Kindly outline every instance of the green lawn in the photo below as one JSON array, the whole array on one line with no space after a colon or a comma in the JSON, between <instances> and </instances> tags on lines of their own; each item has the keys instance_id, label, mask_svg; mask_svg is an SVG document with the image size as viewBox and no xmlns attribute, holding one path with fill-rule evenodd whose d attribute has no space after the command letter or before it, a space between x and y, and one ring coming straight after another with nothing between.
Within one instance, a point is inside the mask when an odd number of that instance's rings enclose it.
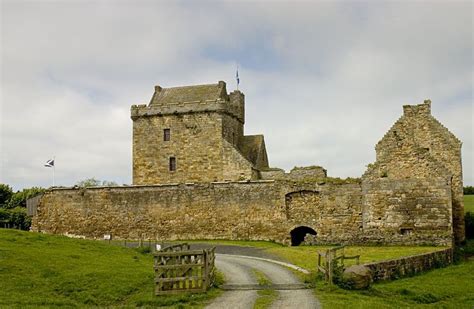
<instances>
[{"instance_id":1,"label":"green lawn","mask_svg":"<svg viewBox=\"0 0 474 309\"><path fill-rule=\"evenodd\" d=\"M464 195L464 204L465 212L471 211L469 212L474 213L474 195Z\"/></svg>"},{"instance_id":2,"label":"green lawn","mask_svg":"<svg viewBox=\"0 0 474 309\"><path fill-rule=\"evenodd\" d=\"M65 237L11 230L0 229L0 308L9 307L33 308L42 307L59 307L122 306L133 307L142 306L146 307L167 306L174 307L181 304L194 307L202 307L205 302L219 294L220 290L212 289L209 293L201 294L187 294L178 296L162 297L154 297L153 292L154 287L153 278L153 263L151 254L143 254L133 249L118 247L95 241L72 239Z\"/></svg>"}]
</instances>

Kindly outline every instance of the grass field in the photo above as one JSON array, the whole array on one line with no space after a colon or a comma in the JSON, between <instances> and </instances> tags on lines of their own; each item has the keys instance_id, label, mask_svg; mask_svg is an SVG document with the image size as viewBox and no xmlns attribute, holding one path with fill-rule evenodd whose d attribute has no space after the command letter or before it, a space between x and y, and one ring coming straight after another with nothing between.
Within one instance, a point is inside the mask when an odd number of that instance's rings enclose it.
<instances>
[{"instance_id":1,"label":"grass field","mask_svg":"<svg viewBox=\"0 0 474 309\"><path fill-rule=\"evenodd\" d=\"M167 297L153 297L153 280L152 257L148 254L143 254L134 249L119 247L96 241L72 239L64 237L17 231L0 229L0 307L32 308L71 307L138 307L199 308L221 292L216 288L205 294L189 294ZM470 261L443 269L436 270L414 277L386 283L374 284L368 291L348 291L335 287L328 287L321 280L316 281L315 293L325 308L391 308L406 307L473 308L474 301L474 262ZM278 255L297 265L311 270L315 269L315 251L326 247L289 247L267 242L245 242L225 241L220 243L258 247L270 253ZM440 249L439 247L348 247L346 254L361 254L362 262L392 258ZM275 296L270 290L259 294L259 305L266 306Z\"/></svg>"},{"instance_id":2,"label":"grass field","mask_svg":"<svg viewBox=\"0 0 474 309\"><path fill-rule=\"evenodd\" d=\"M464 204L465 212L471 211L469 212L474 213L474 195L464 195Z\"/></svg>"},{"instance_id":3,"label":"grass field","mask_svg":"<svg viewBox=\"0 0 474 309\"><path fill-rule=\"evenodd\" d=\"M65 307L116 306L137 307L178 306L182 304L199 308L207 301L221 293L216 289L212 289L208 294L189 294L166 297L154 297L153 270L152 256L148 254L142 254L136 250L109 245L95 241L72 239L64 237L47 235L11 230L0 229L0 308L8 307L35 308Z\"/></svg>"}]
</instances>

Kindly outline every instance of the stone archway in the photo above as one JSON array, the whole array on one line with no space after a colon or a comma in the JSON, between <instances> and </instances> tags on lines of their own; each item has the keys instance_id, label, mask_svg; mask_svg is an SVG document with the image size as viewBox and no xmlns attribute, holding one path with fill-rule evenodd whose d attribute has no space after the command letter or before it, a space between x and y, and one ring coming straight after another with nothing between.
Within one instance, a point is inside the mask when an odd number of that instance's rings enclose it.
<instances>
[{"instance_id":1,"label":"stone archway","mask_svg":"<svg viewBox=\"0 0 474 309\"><path fill-rule=\"evenodd\" d=\"M290 231L291 239L291 246L297 246L301 244L304 240L307 234L313 235L317 235L317 232L313 229L309 227L305 226L299 226Z\"/></svg>"}]
</instances>

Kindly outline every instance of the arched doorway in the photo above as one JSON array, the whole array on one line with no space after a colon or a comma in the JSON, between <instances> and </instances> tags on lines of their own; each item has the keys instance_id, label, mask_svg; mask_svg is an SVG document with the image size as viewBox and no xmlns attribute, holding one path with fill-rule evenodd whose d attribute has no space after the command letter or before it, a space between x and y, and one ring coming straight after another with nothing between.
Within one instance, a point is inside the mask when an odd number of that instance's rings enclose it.
<instances>
[{"instance_id":1,"label":"arched doorway","mask_svg":"<svg viewBox=\"0 0 474 309\"><path fill-rule=\"evenodd\" d=\"M316 235L317 235L316 231L313 229L309 227L305 226L300 226L295 228L290 232L291 238L291 246L297 246L301 244L304 240L307 234Z\"/></svg>"}]
</instances>

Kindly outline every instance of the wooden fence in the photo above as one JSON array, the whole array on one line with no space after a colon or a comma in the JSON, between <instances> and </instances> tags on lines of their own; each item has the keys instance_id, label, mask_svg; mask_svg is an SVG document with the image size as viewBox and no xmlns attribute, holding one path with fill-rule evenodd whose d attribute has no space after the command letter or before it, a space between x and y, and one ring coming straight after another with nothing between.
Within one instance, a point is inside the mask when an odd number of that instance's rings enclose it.
<instances>
[{"instance_id":1,"label":"wooden fence","mask_svg":"<svg viewBox=\"0 0 474 309\"><path fill-rule=\"evenodd\" d=\"M190 250L190 246L185 243L166 247L161 250L154 253L154 259L155 281L156 286L155 291L155 295L175 294L185 292L204 292L214 283L215 275L215 269L214 265L215 259L215 248L200 250Z\"/></svg>"},{"instance_id":2,"label":"wooden fence","mask_svg":"<svg viewBox=\"0 0 474 309\"><path fill-rule=\"evenodd\" d=\"M344 250L346 246L339 246L322 251L318 251L318 261L317 267L318 271L324 274L325 280L331 284L333 283L334 275L335 272L342 272L344 269L344 260L354 259L356 264L359 265L360 261L360 255L352 256L346 256Z\"/></svg>"}]
</instances>

